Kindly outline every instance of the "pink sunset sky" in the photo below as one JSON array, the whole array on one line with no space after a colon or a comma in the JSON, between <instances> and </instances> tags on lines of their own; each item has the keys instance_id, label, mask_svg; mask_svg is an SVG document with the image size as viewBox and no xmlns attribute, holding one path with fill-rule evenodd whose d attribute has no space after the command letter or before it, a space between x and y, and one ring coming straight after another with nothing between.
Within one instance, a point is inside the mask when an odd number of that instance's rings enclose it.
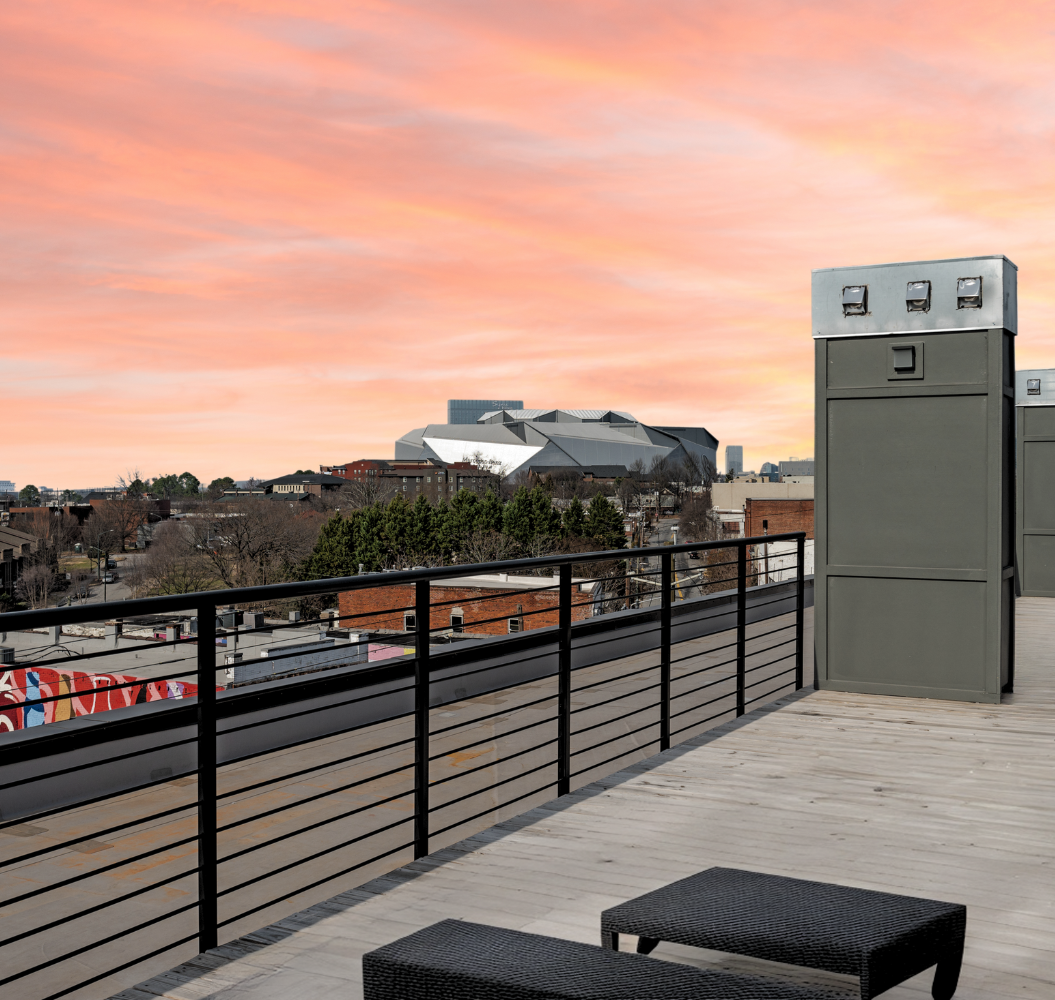
<instances>
[{"instance_id":1,"label":"pink sunset sky","mask_svg":"<svg viewBox=\"0 0 1055 1000\"><path fill-rule=\"evenodd\" d=\"M813 452L810 268L1002 252L1020 265L1019 367L1055 367L1055 7L1049 3L708 2L704 0L371 2L296 0L195 3L7 0L0 8L0 478L55 487L104 485L128 471L262 478L359 457L392 457L394 438L413 427L444 420L448 397L523 398L528 406L615 407L650 423L704 425L725 444L743 444L747 466Z\"/></svg>"}]
</instances>

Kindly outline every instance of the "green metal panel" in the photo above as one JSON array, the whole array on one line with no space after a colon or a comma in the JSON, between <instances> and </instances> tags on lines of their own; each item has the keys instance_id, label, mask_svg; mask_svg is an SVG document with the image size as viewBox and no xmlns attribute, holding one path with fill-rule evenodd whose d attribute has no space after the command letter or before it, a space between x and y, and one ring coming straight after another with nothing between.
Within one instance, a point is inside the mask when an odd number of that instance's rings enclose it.
<instances>
[{"instance_id":1,"label":"green metal panel","mask_svg":"<svg viewBox=\"0 0 1055 1000\"><path fill-rule=\"evenodd\" d=\"M814 271L813 317L816 348L816 667L818 687L838 690L996 702L1013 681L1014 419L1013 405L1016 268L1004 258L996 257ZM958 280L975 277L984 305L959 298ZM905 293L929 281L926 309L913 308ZM1055 487L1055 433L1051 434L1052 483ZM1055 548L1052 544L1051 581L1055 586ZM1050 537L1055 544L1055 512Z\"/></svg>"},{"instance_id":2,"label":"green metal panel","mask_svg":"<svg viewBox=\"0 0 1055 1000\"><path fill-rule=\"evenodd\" d=\"M1022 596L1055 597L1055 370L1032 370L1018 373L1016 393L1017 441L1017 533L1016 542L1019 592ZM1030 378L1037 380L1036 393L1027 393L1027 382Z\"/></svg>"}]
</instances>

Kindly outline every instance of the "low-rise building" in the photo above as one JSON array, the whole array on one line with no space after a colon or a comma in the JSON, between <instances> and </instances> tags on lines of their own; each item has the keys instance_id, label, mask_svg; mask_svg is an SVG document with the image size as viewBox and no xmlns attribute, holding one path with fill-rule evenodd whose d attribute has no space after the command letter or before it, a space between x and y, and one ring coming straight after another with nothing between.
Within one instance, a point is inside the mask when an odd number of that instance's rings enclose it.
<instances>
[{"instance_id":1,"label":"low-rise building","mask_svg":"<svg viewBox=\"0 0 1055 1000\"><path fill-rule=\"evenodd\" d=\"M26 559L37 550L38 540L36 536L14 529L7 524L0 526L0 591L12 592L15 584L24 570Z\"/></svg>"},{"instance_id":2,"label":"low-rise building","mask_svg":"<svg viewBox=\"0 0 1055 1000\"><path fill-rule=\"evenodd\" d=\"M277 478L260 484L265 494L311 494L319 496L324 492L328 492L336 490L343 486L345 481L341 478L326 474L295 474Z\"/></svg>"},{"instance_id":3,"label":"low-rise building","mask_svg":"<svg viewBox=\"0 0 1055 1000\"><path fill-rule=\"evenodd\" d=\"M493 574L432 581L431 586L433 603L430 610L430 628L458 633L500 635L557 625L559 610L558 581L555 577L519 576ZM410 584L341 592L338 600L341 625L347 628L412 632L417 626L415 611L415 586ZM592 604L587 595L594 589L592 581L577 579L573 581L572 621L580 621L592 616Z\"/></svg>"},{"instance_id":4,"label":"low-rise building","mask_svg":"<svg viewBox=\"0 0 1055 1000\"><path fill-rule=\"evenodd\" d=\"M450 497L460 489L469 489L480 494L490 488L497 492L501 481L499 476L469 462L454 462L446 463L432 459L394 460L363 459L335 466L320 466L321 472L347 483L381 482L393 494L400 494L412 501L418 495L424 495L432 502L436 502L441 496Z\"/></svg>"},{"instance_id":5,"label":"low-rise building","mask_svg":"<svg viewBox=\"0 0 1055 1000\"><path fill-rule=\"evenodd\" d=\"M768 500L813 500L813 483L778 483L753 481L749 482L715 483L711 488L713 515L721 522L725 535L742 536L745 532L745 508L747 499Z\"/></svg>"}]
</instances>

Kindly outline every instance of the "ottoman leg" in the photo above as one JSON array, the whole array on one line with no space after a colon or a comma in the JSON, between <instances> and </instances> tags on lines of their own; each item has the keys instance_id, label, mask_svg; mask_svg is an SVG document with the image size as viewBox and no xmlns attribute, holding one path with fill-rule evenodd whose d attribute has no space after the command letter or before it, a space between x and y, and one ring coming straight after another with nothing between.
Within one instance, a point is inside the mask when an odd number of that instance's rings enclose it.
<instances>
[{"instance_id":1,"label":"ottoman leg","mask_svg":"<svg viewBox=\"0 0 1055 1000\"><path fill-rule=\"evenodd\" d=\"M639 937L638 943L636 948L638 954L647 955L651 953L658 945L660 939L655 939L643 937Z\"/></svg>"},{"instance_id":2,"label":"ottoman leg","mask_svg":"<svg viewBox=\"0 0 1055 1000\"><path fill-rule=\"evenodd\" d=\"M605 949L619 951L619 936L618 932L606 930L602 929L601 938L601 946Z\"/></svg>"},{"instance_id":3,"label":"ottoman leg","mask_svg":"<svg viewBox=\"0 0 1055 1000\"><path fill-rule=\"evenodd\" d=\"M956 990L962 963L963 951L963 941L961 941L956 949L946 953L938 962L932 987L932 995L935 1000L951 1000Z\"/></svg>"}]
</instances>

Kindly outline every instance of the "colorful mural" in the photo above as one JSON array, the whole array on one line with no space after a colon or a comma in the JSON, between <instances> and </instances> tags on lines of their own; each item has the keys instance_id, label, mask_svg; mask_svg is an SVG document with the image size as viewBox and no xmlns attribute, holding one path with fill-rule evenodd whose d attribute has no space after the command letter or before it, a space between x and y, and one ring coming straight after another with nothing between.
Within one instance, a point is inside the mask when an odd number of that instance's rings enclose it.
<instances>
[{"instance_id":1,"label":"colorful mural","mask_svg":"<svg viewBox=\"0 0 1055 1000\"><path fill-rule=\"evenodd\" d=\"M65 669L18 667L4 670L0 675L0 733L32 727L141 703L197 696L197 685L175 680L144 680L129 675L89 673Z\"/></svg>"}]
</instances>

